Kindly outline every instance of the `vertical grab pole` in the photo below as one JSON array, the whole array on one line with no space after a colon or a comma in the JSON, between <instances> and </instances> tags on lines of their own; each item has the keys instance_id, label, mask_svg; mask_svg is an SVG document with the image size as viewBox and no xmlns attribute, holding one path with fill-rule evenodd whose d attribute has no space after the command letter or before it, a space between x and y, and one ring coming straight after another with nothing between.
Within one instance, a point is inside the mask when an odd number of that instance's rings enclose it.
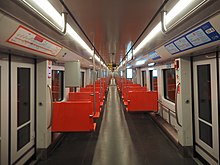
<instances>
[{"instance_id":1,"label":"vertical grab pole","mask_svg":"<svg viewBox=\"0 0 220 165\"><path fill-rule=\"evenodd\" d=\"M122 86L121 93L122 95L124 90L123 87L124 89L124 76L123 65L122 67L122 74L121 78L122 82L121 85L122 83L121 88Z\"/></svg>"},{"instance_id":2,"label":"vertical grab pole","mask_svg":"<svg viewBox=\"0 0 220 165\"><path fill-rule=\"evenodd\" d=\"M96 92L95 83L95 51L94 49L93 60L93 95L94 99L93 97L94 104L93 102L94 107L92 108L94 108L94 112L93 115L90 115L91 118L95 116L96 112L96 94L95 90Z\"/></svg>"},{"instance_id":3,"label":"vertical grab pole","mask_svg":"<svg viewBox=\"0 0 220 165\"><path fill-rule=\"evenodd\" d=\"M102 75L101 62L101 55L100 57L100 76L99 74L100 82L100 98L99 98L101 102L102 96L102 84L101 79Z\"/></svg>"},{"instance_id":4,"label":"vertical grab pole","mask_svg":"<svg viewBox=\"0 0 220 165\"><path fill-rule=\"evenodd\" d=\"M126 78L126 89L125 93L126 91L126 99L128 102L128 95L127 82L128 84L127 80ZM128 55L125 60L126 60L125 65L125 71L127 69L128 57ZM125 79L126 77L126 76L125 74Z\"/></svg>"}]
</instances>

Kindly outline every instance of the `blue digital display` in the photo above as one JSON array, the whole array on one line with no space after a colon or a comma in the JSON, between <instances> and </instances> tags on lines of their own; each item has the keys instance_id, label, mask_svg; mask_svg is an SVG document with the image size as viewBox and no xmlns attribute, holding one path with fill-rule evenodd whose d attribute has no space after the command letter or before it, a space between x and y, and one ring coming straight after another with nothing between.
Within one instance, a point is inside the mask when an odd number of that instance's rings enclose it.
<instances>
[{"instance_id":1,"label":"blue digital display","mask_svg":"<svg viewBox=\"0 0 220 165\"><path fill-rule=\"evenodd\" d=\"M165 45L165 47L169 53L174 54L188 50L205 44L219 40L220 40L220 35L214 28L211 24L212 23L208 22L204 24L186 34L169 43Z\"/></svg>"},{"instance_id":2,"label":"blue digital display","mask_svg":"<svg viewBox=\"0 0 220 165\"><path fill-rule=\"evenodd\" d=\"M151 52L148 54L149 56L152 60L156 60L162 58L155 52L157 51L152 51L154 52Z\"/></svg>"}]
</instances>

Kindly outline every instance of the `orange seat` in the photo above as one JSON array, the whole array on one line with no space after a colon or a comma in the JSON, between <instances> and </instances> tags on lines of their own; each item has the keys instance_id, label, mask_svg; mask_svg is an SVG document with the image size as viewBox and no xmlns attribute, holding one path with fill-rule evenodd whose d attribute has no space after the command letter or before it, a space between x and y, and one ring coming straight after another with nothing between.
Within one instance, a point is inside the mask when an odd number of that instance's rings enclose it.
<instances>
[{"instance_id":1,"label":"orange seat","mask_svg":"<svg viewBox=\"0 0 220 165\"><path fill-rule=\"evenodd\" d=\"M93 118L89 117L92 113L92 102L90 101L69 101L67 102L54 102L53 105L52 125L52 132L73 132L90 131L94 131L95 129L96 124L93 122Z\"/></svg>"},{"instance_id":2,"label":"orange seat","mask_svg":"<svg viewBox=\"0 0 220 165\"><path fill-rule=\"evenodd\" d=\"M91 92L70 92L69 95L69 101L83 101L83 100L87 101L91 101L92 103L92 111L95 111L93 110L94 108L94 100L93 93ZM98 118L100 116L100 112L101 108L100 109L101 103L99 97L100 96L99 92L96 92L96 111L95 118Z\"/></svg>"},{"instance_id":3,"label":"orange seat","mask_svg":"<svg viewBox=\"0 0 220 165\"><path fill-rule=\"evenodd\" d=\"M157 102L158 98L158 94L157 92L141 91L129 91L128 94L128 107L127 105L128 111L157 111L158 109L158 104Z\"/></svg>"}]
</instances>

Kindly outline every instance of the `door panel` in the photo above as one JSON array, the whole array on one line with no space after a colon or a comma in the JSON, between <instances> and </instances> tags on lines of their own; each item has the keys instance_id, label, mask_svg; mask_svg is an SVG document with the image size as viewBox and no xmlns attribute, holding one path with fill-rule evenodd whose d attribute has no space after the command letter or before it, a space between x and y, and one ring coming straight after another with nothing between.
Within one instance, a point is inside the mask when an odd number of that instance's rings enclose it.
<instances>
[{"instance_id":1,"label":"door panel","mask_svg":"<svg viewBox=\"0 0 220 165\"><path fill-rule=\"evenodd\" d=\"M219 153L218 124L218 105L217 80L217 76L216 59L206 59L202 60L193 62L194 88L194 106L195 112L194 116L195 128L195 143L196 141L195 148L196 152L202 156L206 160L211 164L218 164L219 157Z\"/></svg>"},{"instance_id":2,"label":"door panel","mask_svg":"<svg viewBox=\"0 0 220 165\"><path fill-rule=\"evenodd\" d=\"M17 62L11 62L11 89L12 87L11 96L11 162L14 163L19 159L23 162L27 161L32 155L34 149L33 147L35 143L34 119L34 91L35 87L34 78L34 64L25 63Z\"/></svg>"},{"instance_id":3,"label":"door panel","mask_svg":"<svg viewBox=\"0 0 220 165\"><path fill-rule=\"evenodd\" d=\"M8 57L4 55L1 54L0 57L0 164L3 165L8 164L8 125L8 74L9 76L8 69Z\"/></svg>"}]
</instances>

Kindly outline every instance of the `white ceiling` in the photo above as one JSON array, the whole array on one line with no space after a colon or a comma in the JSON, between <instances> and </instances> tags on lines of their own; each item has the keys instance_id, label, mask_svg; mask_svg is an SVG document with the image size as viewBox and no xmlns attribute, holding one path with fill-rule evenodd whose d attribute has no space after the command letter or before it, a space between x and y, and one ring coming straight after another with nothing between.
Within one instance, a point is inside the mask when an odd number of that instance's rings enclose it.
<instances>
[{"instance_id":1,"label":"white ceiling","mask_svg":"<svg viewBox=\"0 0 220 165\"><path fill-rule=\"evenodd\" d=\"M164 0L64 0L64 2L69 9L72 15L74 16L89 38L94 44L99 53L103 58L105 60L106 64L113 63L119 64L121 58L126 54L125 50L127 45L130 41L135 42L138 37L149 23L156 12L161 6ZM85 59L89 60L90 55L76 42L69 36L63 36L59 34L38 16L29 9L17 1L11 0L0 0L0 10L14 19L61 45ZM142 56L147 54L147 52L154 50L163 44L184 31L191 26L195 26L196 24L219 10L219 0L209 0L208 6L205 6L196 13L190 16L190 19L185 20L166 35L162 34L158 36L141 50L137 56ZM92 47L72 18L68 15L68 22L90 47ZM160 15L158 15L137 43L134 48L137 46L150 31L160 20ZM65 10L59 0L49 0L59 13ZM178 0L169 0L164 9L168 11L170 10ZM198 2L202 0L194 0Z\"/></svg>"},{"instance_id":2,"label":"white ceiling","mask_svg":"<svg viewBox=\"0 0 220 165\"><path fill-rule=\"evenodd\" d=\"M163 0L91 0L65 0L64 2L74 16L80 24L83 29L90 39L94 44L100 55L103 57L107 64L110 63L119 63L121 58L126 54L125 50L126 50L127 45L130 41L134 42L138 37L153 16L163 3ZM56 7L62 10L57 2L50 0ZM86 38L82 35L81 35L87 43Z\"/></svg>"}]
</instances>

